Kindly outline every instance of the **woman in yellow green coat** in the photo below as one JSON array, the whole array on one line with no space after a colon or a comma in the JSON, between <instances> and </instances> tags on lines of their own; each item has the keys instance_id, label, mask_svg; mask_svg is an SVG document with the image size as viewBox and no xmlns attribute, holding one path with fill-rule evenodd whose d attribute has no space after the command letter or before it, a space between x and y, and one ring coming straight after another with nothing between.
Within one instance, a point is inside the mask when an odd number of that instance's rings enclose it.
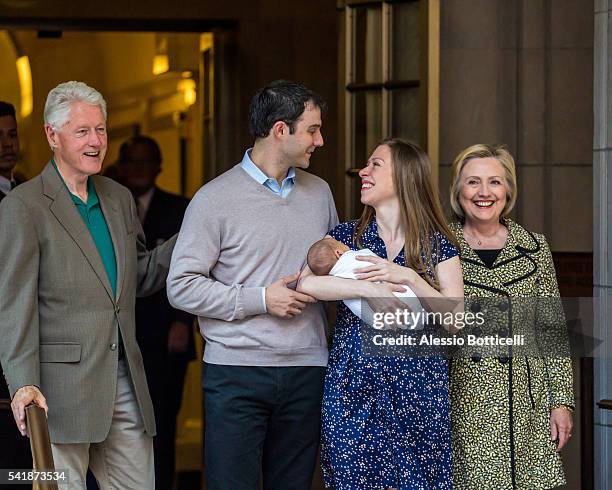
<instances>
[{"instance_id":1,"label":"woman in yellow green coat","mask_svg":"<svg viewBox=\"0 0 612 490\"><path fill-rule=\"evenodd\" d=\"M456 357L451 364L450 390L452 410L454 487L460 490L550 489L565 483L562 464L558 453L571 436L573 403L571 359L566 355L549 354L523 355L511 352L495 357L473 351L469 357ZM507 217L516 201L517 190L515 164L509 152L502 146L474 145L461 152L453 163L451 189L451 205L456 221L451 227L459 243L464 277L466 308L476 312L482 303L495 302L498 314L509 318L506 327L497 331L499 336L511 336L523 327L510 319L516 298L558 298L559 294L551 253L544 236L532 233Z\"/></svg>"}]
</instances>

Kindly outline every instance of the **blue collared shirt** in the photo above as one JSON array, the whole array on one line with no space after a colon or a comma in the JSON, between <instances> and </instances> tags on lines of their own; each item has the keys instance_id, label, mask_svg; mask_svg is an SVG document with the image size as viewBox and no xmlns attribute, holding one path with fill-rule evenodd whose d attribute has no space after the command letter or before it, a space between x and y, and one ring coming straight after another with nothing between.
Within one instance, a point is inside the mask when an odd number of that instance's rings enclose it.
<instances>
[{"instance_id":1,"label":"blue collared shirt","mask_svg":"<svg viewBox=\"0 0 612 490\"><path fill-rule=\"evenodd\" d=\"M290 168L286 177L279 186L278 181L275 179L269 177L251 160L250 155L252 148L246 149L246 151L240 165L253 179L284 199L288 196L294 186L295 182L294 182L296 173L293 167ZM267 313L265 297L266 288L262 286L261 291L262 300L264 307Z\"/></svg>"},{"instance_id":2,"label":"blue collared shirt","mask_svg":"<svg viewBox=\"0 0 612 490\"><path fill-rule=\"evenodd\" d=\"M268 177L251 159L250 154L253 148L249 148L245 153L240 165L254 180L263 185L276 194L283 198L287 197L296 183L294 182L296 173L292 166L289 170L287 176L279 186L277 179Z\"/></svg>"}]
</instances>

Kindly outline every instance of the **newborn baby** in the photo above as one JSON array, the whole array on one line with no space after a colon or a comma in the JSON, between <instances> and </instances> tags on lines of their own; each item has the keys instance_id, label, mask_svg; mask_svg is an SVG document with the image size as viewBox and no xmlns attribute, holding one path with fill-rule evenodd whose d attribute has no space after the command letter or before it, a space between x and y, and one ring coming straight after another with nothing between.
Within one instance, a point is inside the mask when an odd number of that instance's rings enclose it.
<instances>
[{"instance_id":1,"label":"newborn baby","mask_svg":"<svg viewBox=\"0 0 612 490\"><path fill-rule=\"evenodd\" d=\"M353 251L346 245L330 237L326 237L314 243L310 248L307 255L307 263L311 271L318 276L329 275L349 279L356 279L355 269L367 267L368 263L356 259L357 256L378 256L369 249L364 249ZM417 312L422 310L422 306L414 292L407 286L403 285L406 291L402 293L396 292L392 293L397 297L412 298L407 305L411 310ZM343 301L350 310L359 318L365 321L361 311L362 299L347 299ZM423 325L414 325L411 329L420 329ZM367 317L371 318L371 310Z\"/></svg>"}]
</instances>

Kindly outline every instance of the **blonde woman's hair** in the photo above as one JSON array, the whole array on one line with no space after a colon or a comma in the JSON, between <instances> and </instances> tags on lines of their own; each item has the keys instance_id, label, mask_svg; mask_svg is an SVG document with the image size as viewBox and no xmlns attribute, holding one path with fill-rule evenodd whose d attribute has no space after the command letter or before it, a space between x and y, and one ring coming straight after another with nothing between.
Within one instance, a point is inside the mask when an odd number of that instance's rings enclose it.
<instances>
[{"instance_id":1,"label":"blonde woman's hair","mask_svg":"<svg viewBox=\"0 0 612 490\"><path fill-rule=\"evenodd\" d=\"M462 222L465 217L464 211L459 202L459 196L461 188L460 179L463 168L471 159L478 158L495 158L502 166L505 172L506 204L500 216L500 219L505 218L510 214L516 202L517 196L517 184L515 162L512 156L505 145L497 145L477 144L469 147L460 152L455 159L452 166L450 193L450 202L454 218Z\"/></svg>"},{"instance_id":2,"label":"blonde woman's hair","mask_svg":"<svg viewBox=\"0 0 612 490\"><path fill-rule=\"evenodd\" d=\"M439 245L434 239L437 232L441 234L458 247L455 239L447 224L440 202L438 192L432 181L431 164L427 155L421 148L414 144L397 138L390 138L380 142L377 146L385 145L391 150L393 183L400 202L400 216L405 235L404 250L406 266L412 268L426 279L433 287L440 288L435 272L435 264L432 257L433 253L440 254ZM368 225L375 215L375 209L366 204L355 230L355 244L363 248L362 237ZM431 270L433 278L428 276L427 269ZM435 250L432 246L432 241L436 243Z\"/></svg>"}]
</instances>

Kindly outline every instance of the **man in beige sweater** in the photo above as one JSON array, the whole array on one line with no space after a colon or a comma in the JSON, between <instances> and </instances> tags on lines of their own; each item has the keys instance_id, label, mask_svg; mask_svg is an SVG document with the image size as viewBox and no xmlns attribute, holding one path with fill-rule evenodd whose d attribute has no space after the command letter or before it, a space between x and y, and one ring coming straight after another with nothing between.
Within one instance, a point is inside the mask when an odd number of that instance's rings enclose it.
<instances>
[{"instance_id":1,"label":"man in beige sweater","mask_svg":"<svg viewBox=\"0 0 612 490\"><path fill-rule=\"evenodd\" d=\"M208 490L243 490L256 488L262 474L264 489L310 489L319 439L320 409L325 368L327 362L326 323L322 305L309 296L294 291L294 284L304 266L308 248L337 224L338 219L330 189L323 180L302 170L308 168L312 152L323 145L321 113L324 103L320 97L302 85L278 80L261 89L251 100L250 124L255 140L253 148L246 151L242 162L201 188L188 207L173 256L167 284L168 296L173 306L198 315L201 333L206 340L204 382L206 418L205 468Z\"/></svg>"}]
</instances>

